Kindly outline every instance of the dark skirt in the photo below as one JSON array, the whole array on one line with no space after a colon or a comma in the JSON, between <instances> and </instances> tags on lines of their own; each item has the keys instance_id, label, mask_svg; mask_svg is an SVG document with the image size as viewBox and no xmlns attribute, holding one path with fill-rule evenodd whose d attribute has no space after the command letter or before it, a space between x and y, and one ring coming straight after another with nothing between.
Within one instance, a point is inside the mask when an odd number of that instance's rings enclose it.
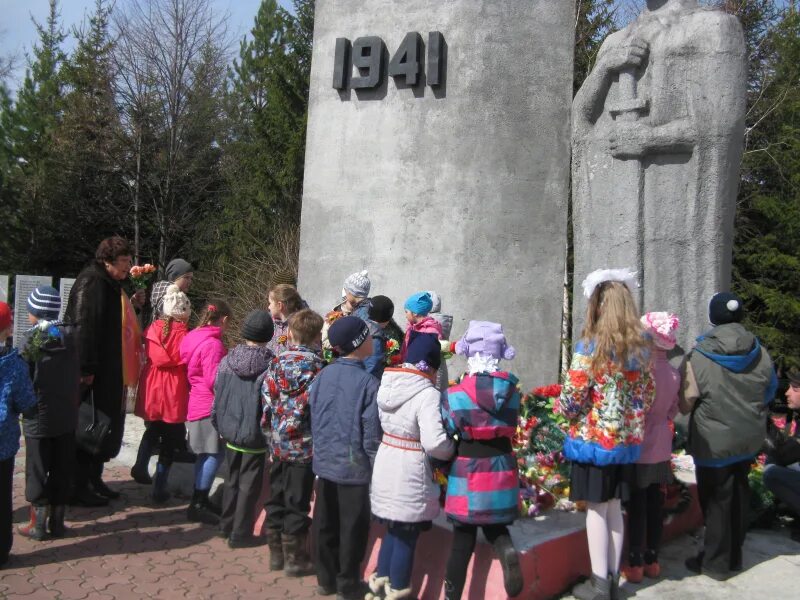
<instances>
[{"instance_id":1,"label":"dark skirt","mask_svg":"<svg viewBox=\"0 0 800 600\"><path fill-rule=\"evenodd\" d=\"M636 488L643 489L648 487L653 484L664 485L671 483L673 479L670 460L665 462L646 464L635 464L633 484Z\"/></svg>"},{"instance_id":2,"label":"dark skirt","mask_svg":"<svg viewBox=\"0 0 800 600\"><path fill-rule=\"evenodd\" d=\"M600 503L615 499L625 501L629 499L631 487L634 480L634 465L630 464L616 465L610 465L601 467L592 464L573 462L571 466L570 487L569 500L574 501L583 501L595 503Z\"/></svg>"},{"instance_id":3,"label":"dark skirt","mask_svg":"<svg viewBox=\"0 0 800 600\"><path fill-rule=\"evenodd\" d=\"M388 528L399 529L403 531L417 531L422 532L429 531L432 527L432 521L410 522L406 522L396 521L372 515L373 520L378 523L384 525Z\"/></svg>"}]
</instances>

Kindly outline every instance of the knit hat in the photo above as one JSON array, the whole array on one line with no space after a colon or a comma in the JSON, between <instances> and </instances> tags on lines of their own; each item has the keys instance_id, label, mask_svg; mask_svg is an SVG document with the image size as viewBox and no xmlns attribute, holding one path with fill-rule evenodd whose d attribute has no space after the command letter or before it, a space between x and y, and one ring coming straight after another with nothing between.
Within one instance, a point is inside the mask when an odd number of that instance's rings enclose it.
<instances>
[{"instance_id":1,"label":"knit hat","mask_svg":"<svg viewBox=\"0 0 800 600\"><path fill-rule=\"evenodd\" d=\"M284 284L294 286L296 287L296 277L293 272L287 269L282 269L275 272L272 278L273 285L277 285Z\"/></svg>"},{"instance_id":2,"label":"knit hat","mask_svg":"<svg viewBox=\"0 0 800 600\"><path fill-rule=\"evenodd\" d=\"M382 295L371 298L371 305L368 311L369 318L377 323L384 323L389 321L393 318L394 310L394 305L391 299Z\"/></svg>"},{"instance_id":3,"label":"knit hat","mask_svg":"<svg viewBox=\"0 0 800 600\"><path fill-rule=\"evenodd\" d=\"M351 353L363 344L369 335L369 329L366 323L360 318L353 316L345 316L337 319L330 327L328 333L328 337L331 347L340 355L345 356Z\"/></svg>"},{"instance_id":4,"label":"knit hat","mask_svg":"<svg viewBox=\"0 0 800 600\"><path fill-rule=\"evenodd\" d=\"M272 339L274 331L274 325L273 320L269 312L261 309L252 310L246 317L241 328L241 335L245 340L260 343L268 342Z\"/></svg>"},{"instance_id":5,"label":"knit hat","mask_svg":"<svg viewBox=\"0 0 800 600\"><path fill-rule=\"evenodd\" d=\"M412 337L407 349L405 362L414 365L419 369L423 371L430 369L438 369L441 364L441 345L436 334L427 333L413 332L417 334Z\"/></svg>"},{"instance_id":6,"label":"knit hat","mask_svg":"<svg viewBox=\"0 0 800 600\"><path fill-rule=\"evenodd\" d=\"M180 258L175 258L168 263L165 272L167 278L170 282L174 282L184 275L185 275L194 271L190 263Z\"/></svg>"},{"instance_id":7,"label":"knit hat","mask_svg":"<svg viewBox=\"0 0 800 600\"><path fill-rule=\"evenodd\" d=\"M472 357L479 353L483 356L498 359L512 360L515 356L515 349L508 344L502 330L502 325L498 323L479 321L470 321L468 329L461 339L456 342L455 353L468 357Z\"/></svg>"},{"instance_id":8,"label":"knit hat","mask_svg":"<svg viewBox=\"0 0 800 600\"><path fill-rule=\"evenodd\" d=\"M367 269L353 274L352 274L346 278L343 287L344 291L349 293L358 298L368 298L371 285Z\"/></svg>"},{"instance_id":9,"label":"knit hat","mask_svg":"<svg viewBox=\"0 0 800 600\"><path fill-rule=\"evenodd\" d=\"M28 312L37 318L50 321L58 319L61 307L61 298L59 292L54 288L50 286L39 286L32 291L28 297L27 302Z\"/></svg>"},{"instance_id":10,"label":"knit hat","mask_svg":"<svg viewBox=\"0 0 800 600\"><path fill-rule=\"evenodd\" d=\"M721 292L714 295L709 302L709 320L714 326L730 323L740 322L744 316L742 300L735 294L728 292Z\"/></svg>"},{"instance_id":11,"label":"knit hat","mask_svg":"<svg viewBox=\"0 0 800 600\"><path fill-rule=\"evenodd\" d=\"M675 314L667 312L649 312L641 317L641 321L646 331L651 337L654 343L657 347L668 351L673 349L677 342L675 332L679 326L679 319Z\"/></svg>"},{"instance_id":12,"label":"knit hat","mask_svg":"<svg viewBox=\"0 0 800 600\"><path fill-rule=\"evenodd\" d=\"M427 291L431 298L432 306L430 312L437 313L441 312L441 299L439 295L434 291Z\"/></svg>"},{"instance_id":13,"label":"knit hat","mask_svg":"<svg viewBox=\"0 0 800 600\"><path fill-rule=\"evenodd\" d=\"M404 308L417 315L426 316L428 315L432 308L433 304L431 296L429 292L425 291L426 292L419 292L409 297L404 304Z\"/></svg>"},{"instance_id":14,"label":"knit hat","mask_svg":"<svg viewBox=\"0 0 800 600\"><path fill-rule=\"evenodd\" d=\"M191 305L188 296L180 290L176 284L170 284L163 297L162 304L162 312L165 317L170 317L182 321L188 321L191 313Z\"/></svg>"},{"instance_id":15,"label":"knit hat","mask_svg":"<svg viewBox=\"0 0 800 600\"><path fill-rule=\"evenodd\" d=\"M12 321L12 314L10 306L4 302L0 302L0 332L5 331L11 325Z\"/></svg>"}]
</instances>

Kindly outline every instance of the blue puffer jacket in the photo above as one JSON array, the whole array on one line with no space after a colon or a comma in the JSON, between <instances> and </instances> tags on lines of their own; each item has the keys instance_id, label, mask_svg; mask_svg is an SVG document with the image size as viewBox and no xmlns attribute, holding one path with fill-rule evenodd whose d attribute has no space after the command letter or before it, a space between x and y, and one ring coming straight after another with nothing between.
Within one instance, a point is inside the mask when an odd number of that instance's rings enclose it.
<instances>
[{"instance_id":1,"label":"blue puffer jacket","mask_svg":"<svg viewBox=\"0 0 800 600\"><path fill-rule=\"evenodd\" d=\"M322 370L311 386L309 400L313 446L313 471L317 476L339 484L364 485L370 482L373 462L380 444L382 435L376 399L379 381L367 372L363 362L355 359L338 358L335 362Z\"/></svg>"},{"instance_id":2,"label":"blue puffer jacket","mask_svg":"<svg viewBox=\"0 0 800 600\"><path fill-rule=\"evenodd\" d=\"M0 460L6 460L15 456L19 448L20 429L19 420L19 415L37 405L37 400L30 377L28 366L15 349L0 348Z\"/></svg>"}]
</instances>

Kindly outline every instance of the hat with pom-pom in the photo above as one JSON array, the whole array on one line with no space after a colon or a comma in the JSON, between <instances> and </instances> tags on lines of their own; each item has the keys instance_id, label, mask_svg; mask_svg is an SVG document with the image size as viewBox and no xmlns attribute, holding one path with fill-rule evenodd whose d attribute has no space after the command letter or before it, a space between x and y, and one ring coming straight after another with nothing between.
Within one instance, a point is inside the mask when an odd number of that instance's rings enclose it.
<instances>
[{"instance_id":1,"label":"hat with pom-pom","mask_svg":"<svg viewBox=\"0 0 800 600\"><path fill-rule=\"evenodd\" d=\"M346 279L343 286L343 290L358 298L365 298L369 296L371 285L367 269L350 275Z\"/></svg>"},{"instance_id":2,"label":"hat with pom-pom","mask_svg":"<svg viewBox=\"0 0 800 600\"><path fill-rule=\"evenodd\" d=\"M743 304L742 300L735 294L728 292L721 292L714 295L709 302L709 319L711 323L716 326L731 323L737 323L741 321L744 315Z\"/></svg>"},{"instance_id":3,"label":"hat with pom-pom","mask_svg":"<svg viewBox=\"0 0 800 600\"><path fill-rule=\"evenodd\" d=\"M468 357L472 357L479 353L483 356L498 359L512 360L515 356L515 349L507 343L501 324L487 321L470 321L468 328L462 338L456 342L455 349L457 354Z\"/></svg>"},{"instance_id":4,"label":"hat with pom-pom","mask_svg":"<svg viewBox=\"0 0 800 600\"><path fill-rule=\"evenodd\" d=\"M664 350L672 350L677 344L675 333L679 326L679 319L675 314L667 312L649 312L641 317L641 321L646 331L651 337L656 346Z\"/></svg>"}]
</instances>

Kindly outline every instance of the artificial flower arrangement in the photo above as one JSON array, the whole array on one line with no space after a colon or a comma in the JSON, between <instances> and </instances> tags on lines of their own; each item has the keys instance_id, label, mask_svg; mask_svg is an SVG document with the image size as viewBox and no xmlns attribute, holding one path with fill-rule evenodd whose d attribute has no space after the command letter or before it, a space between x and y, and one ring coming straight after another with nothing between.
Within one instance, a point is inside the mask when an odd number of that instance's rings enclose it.
<instances>
[{"instance_id":1,"label":"artificial flower arrangement","mask_svg":"<svg viewBox=\"0 0 800 600\"><path fill-rule=\"evenodd\" d=\"M60 343L62 339L62 334L59 326L63 323L60 321L55 321L39 320L27 333L27 339L21 356L28 362L37 362L43 355L44 348Z\"/></svg>"},{"instance_id":2,"label":"artificial flower arrangement","mask_svg":"<svg viewBox=\"0 0 800 600\"><path fill-rule=\"evenodd\" d=\"M142 289L146 289L149 283L157 269L154 265L148 263L142 266L136 265L131 268L129 274L130 281L137 290Z\"/></svg>"},{"instance_id":3,"label":"artificial flower arrangement","mask_svg":"<svg viewBox=\"0 0 800 600\"><path fill-rule=\"evenodd\" d=\"M569 464L565 459L562 452L563 443L568 427L568 421L554 410L561 392L561 385L549 385L536 388L522 398L519 421L513 444L518 461L520 482L520 515L533 517L550 508L562 510L575 510L576 504L569 501Z\"/></svg>"}]
</instances>

